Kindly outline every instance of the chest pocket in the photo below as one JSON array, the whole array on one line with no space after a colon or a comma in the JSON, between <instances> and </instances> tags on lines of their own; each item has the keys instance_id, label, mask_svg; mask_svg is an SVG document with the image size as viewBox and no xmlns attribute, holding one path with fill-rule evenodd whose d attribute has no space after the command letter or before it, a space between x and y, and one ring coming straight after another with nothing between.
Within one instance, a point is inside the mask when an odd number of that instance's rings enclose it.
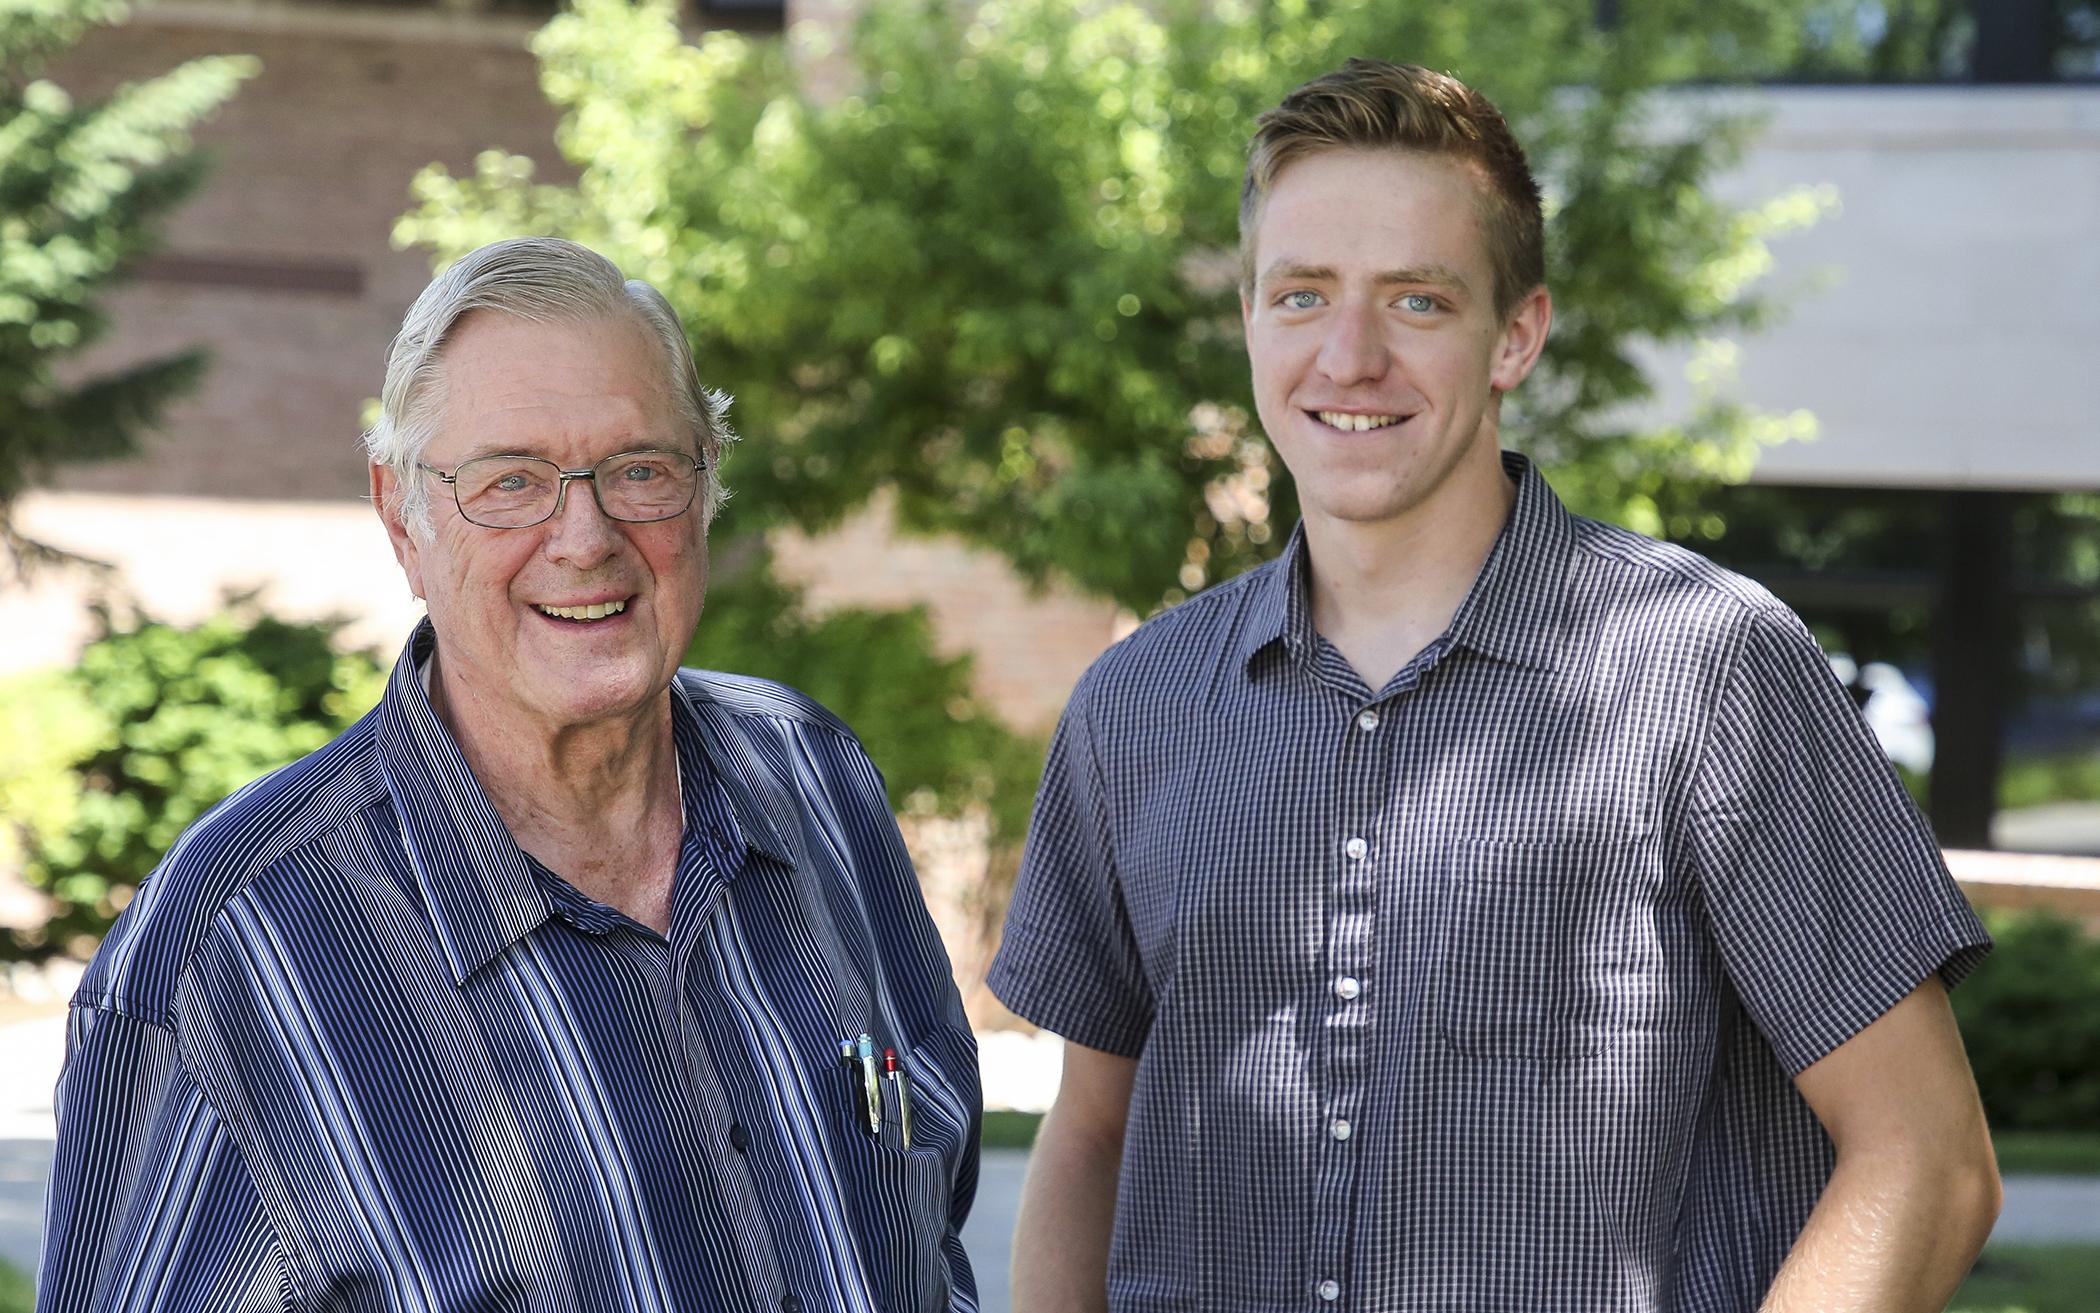
<instances>
[{"instance_id":1,"label":"chest pocket","mask_svg":"<svg viewBox=\"0 0 2100 1313\"><path fill-rule=\"evenodd\" d=\"M840 1202L860 1250L867 1256L872 1295L880 1308L905 1313L932 1313L950 1306L954 1278L945 1245L950 1223L953 1189L967 1135L967 1111L941 1068L954 1056L944 1042L898 1055L913 1113L909 1143L904 1136L897 1081L878 1080L882 1119L879 1133L867 1131L858 1074L842 1064L822 1063L811 1075L830 1133L831 1170L844 1191Z\"/></svg>"},{"instance_id":2,"label":"chest pocket","mask_svg":"<svg viewBox=\"0 0 2100 1313\"><path fill-rule=\"evenodd\" d=\"M1660 965L1655 911L1662 883L1661 844L1651 838L1628 841L1566 840L1527 841L1461 840L1456 848L1445 895L1438 1000L1440 1037L1450 1049L1474 1057L1544 1060L1580 1059L1601 1053L1625 1024Z\"/></svg>"}]
</instances>

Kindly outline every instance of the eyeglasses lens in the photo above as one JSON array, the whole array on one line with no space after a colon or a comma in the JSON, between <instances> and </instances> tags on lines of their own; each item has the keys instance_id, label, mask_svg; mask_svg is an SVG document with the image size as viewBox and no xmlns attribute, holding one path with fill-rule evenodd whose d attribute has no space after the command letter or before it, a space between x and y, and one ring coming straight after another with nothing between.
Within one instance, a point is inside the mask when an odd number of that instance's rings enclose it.
<instances>
[{"instance_id":1,"label":"eyeglasses lens","mask_svg":"<svg viewBox=\"0 0 2100 1313\"><path fill-rule=\"evenodd\" d=\"M609 515L622 520L646 522L669 518L682 512L692 500L697 480L697 467L690 459L676 453L646 452L618 455L596 466L593 474L600 503Z\"/></svg>"},{"instance_id":2,"label":"eyeglasses lens","mask_svg":"<svg viewBox=\"0 0 2100 1313\"><path fill-rule=\"evenodd\" d=\"M465 518L483 526L501 528L529 527L550 517L556 509L563 480L561 468L550 461L520 456L489 456L463 462L454 473L454 492ZM591 471L600 507L609 517L630 522L648 522L677 517L691 504L697 487L699 466L687 456L669 452L622 453L600 463Z\"/></svg>"}]
</instances>

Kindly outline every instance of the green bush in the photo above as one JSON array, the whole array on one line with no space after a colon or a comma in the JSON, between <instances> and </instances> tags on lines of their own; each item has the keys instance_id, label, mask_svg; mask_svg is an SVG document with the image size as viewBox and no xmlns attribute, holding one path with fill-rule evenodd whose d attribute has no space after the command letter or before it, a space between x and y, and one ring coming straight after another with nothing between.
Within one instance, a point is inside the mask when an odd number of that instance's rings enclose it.
<instances>
[{"instance_id":1,"label":"green bush","mask_svg":"<svg viewBox=\"0 0 2100 1313\"><path fill-rule=\"evenodd\" d=\"M260 775L321 746L377 701L385 670L371 653L337 650L341 621L293 623L266 616L251 599L234 599L225 613L190 628L147 619L119 627L106 611L97 611L97 634L72 672L13 683L0 693L0 727L31 726L27 751L11 750L0 785L25 881L51 896L54 914L43 928L0 934L0 958L35 960L90 948L181 832L211 806Z\"/></svg>"},{"instance_id":2,"label":"green bush","mask_svg":"<svg viewBox=\"0 0 2100 1313\"><path fill-rule=\"evenodd\" d=\"M2089 751L2030 756L2014 755L2009 757L2001 771L1998 783L1998 806L2002 809L2016 809L2066 801L2100 802L2100 755Z\"/></svg>"},{"instance_id":3,"label":"green bush","mask_svg":"<svg viewBox=\"0 0 2100 1313\"><path fill-rule=\"evenodd\" d=\"M931 627L923 608L884 610L841 608L812 615L799 594L758 563L711 582L701 623L685 664L776 679L814 697L852 727L885 777L893 810L955 815L978 805L989 811L995 845L1015 841L1025 828L1045 745L1009 730L972 692L968 656L944 656L934 649Z\"/></svg>"},{"instance_id":4,"label":"green bush","mask_svg":"<svg viewBox=\"0 0 2100 1313\"><path fill-rule=\"evenodd\" d=\"M1987 916L1998 947L1951 998L1992 1126L1999 1130L2091 1130L2100 1124L2100 939L2064 917L2041 913Z\"/></svg>"}]
</instances>

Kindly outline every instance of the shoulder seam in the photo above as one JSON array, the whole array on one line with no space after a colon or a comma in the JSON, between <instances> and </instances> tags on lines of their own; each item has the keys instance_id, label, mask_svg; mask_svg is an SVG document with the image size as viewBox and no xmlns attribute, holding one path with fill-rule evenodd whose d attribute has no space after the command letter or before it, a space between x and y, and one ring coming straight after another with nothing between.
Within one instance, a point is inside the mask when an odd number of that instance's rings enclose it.
<instances>
[{"instance_id":1,"label":"shoulder seam","mask_svg":"<svg viewBox=\"0 0 2100 1313\"><path fill-rule=\"evenodd\" d=\"M106 991L82 991L75 992L69 1003L69 1011L84 1009L116 1016L161 1030L174 1038L180 1039L171 1020L136 1009L118 996Z\"/></svg>"},{"instance_id":2,"label":"shoulder seam","mask_svg":"<svg viewBox=\"0 0 2100 1313\"><path fill-rule=\"evenodd\" d=\"M76 990L73 1000L177 1034L171 1019L176 1002L190 980L196 957L219 930L230 906L255 884L256 880L290 856L312 848L373 801L368 798L294 842L262 845L245 861L227 871L230 877L214 899L195 898L191 920L176 912L176 924L194 926L178 957L166 959L168 998L160 1003L133 1002L122 989ZM214 814L253 790L309 761L325 748L262 776L222 800L184 831L148 879L167 879L171 866L183 860L186 849L211 837L201 831ZM311 789L275 820L272 829L283 829L313 815L339 776L332 776ZM133 943L120 941L127 960L110 979L120 983L132 978ZM350 782L363 794L385 797L385 786L374 777ZM367 751L374 747L369 738L364 742ZM377 764L367 767L376 776Z\"/></svg>"},{"instance_id":3,"label":"shoulder seam","mask_svg":"<svg viewBox=\"0 0 2100 1313\"><path fill-rule=\"evenodd\" d=\"M1588 517L1576 516L1577 531L1572 538L1571 549L1591 559L1619 564L1651 574L1681 580L1722 601L1732 604L1739 612L1752 615L1785 611L1785 606L1754 580L1685 548ZM1594 540L1598 533L1631 535L1645 542L1680 553L1702 563L1716 573L1745 583L1768 595L1761 599L1740 589L1723 586L1719 580L1701 578L1697 572L1673 568L1667 563L1601 551Z\"/></svg>"},{"instance_id":4,"label":"shoulder seam","mask_svg":"<svg viewBox=\"0 0 2100 1313\"><path fill-rule=\"evenodd\" d=\"M815 699L786 683L764 677L692 667L681 667L677 679L687 695L719 710L722 714L737 719L785 723L825 732L843 742L859 746L859 737L840 717ZM729 686L740 683L763 690L781 690L801 704L772 709L733 705L715 695L715 680L722 680Z\"/></svg>"},{"instance_id":5,"label":"shoulder seam","mask_svg":"<svg viewBox=\"0 0 2100 1313\"><path fill-rule=\"evenodd\" d=\"M1242 572L1146 619L1132 632L1109 646L1089 667L1087 675L1108 662L1112 655L1128 648L1142 639L1148 642L1164 641L1181 627L1197 623L1219 609L1231 605L1282 559L1276 558Z\"/></svg>"}]
</instances>

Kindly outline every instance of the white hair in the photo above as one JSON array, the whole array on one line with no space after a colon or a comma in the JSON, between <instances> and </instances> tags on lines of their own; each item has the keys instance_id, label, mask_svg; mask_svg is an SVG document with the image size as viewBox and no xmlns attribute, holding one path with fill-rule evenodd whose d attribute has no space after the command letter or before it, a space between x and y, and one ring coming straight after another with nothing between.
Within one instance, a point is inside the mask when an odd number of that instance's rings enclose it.
<instances>
[{"instance_id":1,"label":"white hair","mask_svg":"<svg viewBox=\"0 0 2100 1313\"><path fill-rule=\"evenodd\" d=\"M435 277L410 307L389 349L379 419L363 437L370 462L394 470L396 506L412 532L425 541L431 533L427 484L416 467L434 432L444 406L443 351L460 320L470 312L486 309L537 323L572 323L632 316L660 343L677 412L686 423L704 467L698 505L704 522L710 522L727 495L718 473L722 449L737 438L726 419L731 397L701 384L682 323L663 295L645 281L626 279L608 259L574 242L548 236L498 241L476 249Z\"/></svg>"}]
</instances>

